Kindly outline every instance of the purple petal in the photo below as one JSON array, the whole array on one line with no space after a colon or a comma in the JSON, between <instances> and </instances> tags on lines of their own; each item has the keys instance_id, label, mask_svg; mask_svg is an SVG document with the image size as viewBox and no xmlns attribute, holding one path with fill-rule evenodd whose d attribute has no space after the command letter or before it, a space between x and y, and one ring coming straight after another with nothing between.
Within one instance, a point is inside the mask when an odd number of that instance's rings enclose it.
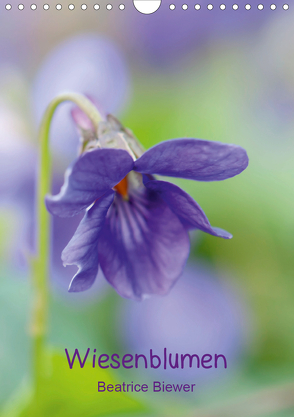
<instances>
[{"instance_id":1,"label":"purple petal","mask_svg":"<svg viewBox=\"0 0 294 417\"><path fill-rule=\"evenodd\" d=\"M99 263L98 256L98 241L103 224L108 210L113 201L114 191L111 190L98 200L86 213L78 227L74 235L62 253L62 258L64 265L77 265L79 269L73 278L70 284L69 289L70 292L76 292L83 291L91 287L95 280L98 270Z\"/></svg>"},{"instance_id":2,"label":"purple petal","mask_svg":"<svg viewBox=\"0 0 294 417\"><path fill-rule=\"evenodd\" d=\"M117 195L110 211L98 244L98 254L102 270L106 278L121 296L139 300L150 294L158 294L162 295L167 293L181 274L189 253L189 238L187 232L179 220L160 197L144 188L141 192L136 191L129 195L129 201L125 201Z\"/></svg>"},{"instance_id":3,"label":"purple petal","mask_svg":"<svg viewBox=\"0 0 294 417\"><path fill-rule=\"evenodd\" d=\"M248 158L245 150L239 146L220 143L196 139L175 139L163 142L151 148L142 155L135 163L135 170L141 173L150 174L155 174L174 177L178 177L201 181L217 181L226 179L234 176L242 172L248 166Z\"/></svg>"},{"instance_id":4,"label":"purple petal","mask_svg":"<svg viewBox=\"0 0 294 417\"><path fill-rule=\"evenodd\" d=\"M205 214L199 205L184 191L182 189L171 183L162 181L154 180L145 183L146 188L158 193L160 196L188 229L196 228L212 235L228 239L232 238L231 234L224 230L219 228L215 228L211 226Z\"/></svg>"},{"instance_id":5,"label":"purple petal","mask_svg":"<svg viewBox=\"0 0 294 417\"><path fill-rule=\"evenodd\" d=\"M85 153L79 157L71 169L67 171L65 178L65 182L58 195L46 197L46 205L49 212L60 217L67 217L74 216L91 205L96 200L121 181L133 167L133 159L126 151L118 149L97 149Z\"/></svg>"}]
</instances>

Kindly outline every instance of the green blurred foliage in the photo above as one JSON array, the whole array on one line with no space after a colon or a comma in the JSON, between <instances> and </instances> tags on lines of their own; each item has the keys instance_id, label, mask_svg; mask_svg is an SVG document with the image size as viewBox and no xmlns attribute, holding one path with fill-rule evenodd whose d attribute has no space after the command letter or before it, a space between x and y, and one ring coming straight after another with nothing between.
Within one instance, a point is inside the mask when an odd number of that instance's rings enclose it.
<instances>
[{"instance_id":1,"label":"green blurred foliage","mask_svg":"<svg viewBox=\"0 0 294 417\"><path fill-rule=\"evenodd\" d=\"M104 381L106 385L111 384L113 385L117 383L108 371L100 369L97 375L97 370L86 364L82 370L79 366L74 366L70 369L63 355L59 353L50 354L49 360L50 368L48 371L49 375L44 381L44 385L37 402L32 395L30 397L27 386L24 390L24 395L20 392L19 401L14 397L1 416L6 417L12 417L16 416L21 417L47 416L66 417L90 417L114 415L138 415L144 411L146 411L139 401L128 394L117 392L115 394L108 392L98 393L97 388L97 380Z\"/></svg>"},{"instance_id":2,"label":"green blurred foliage","mask_svg":"<svg viewBox=\"0 0 294 417\"><path fill-rule=\"evenodd\" d=\"M22 381L29 372L30 364L30 346L28 333L29 321L29 317L30 289L28 283L24 278L19 276L19 272L6 268L2 264L0 275L0 376L0 406Z\"/></svg>"}]
</instances>

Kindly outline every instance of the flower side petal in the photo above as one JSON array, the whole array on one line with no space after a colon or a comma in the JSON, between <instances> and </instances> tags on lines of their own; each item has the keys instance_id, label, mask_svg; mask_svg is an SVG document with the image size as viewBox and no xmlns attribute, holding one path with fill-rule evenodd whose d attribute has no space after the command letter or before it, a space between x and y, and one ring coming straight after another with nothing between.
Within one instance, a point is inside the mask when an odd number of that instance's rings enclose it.
<instances>
[{"instance_id":1,"label":"flower side petal","mask_svg":"<svg viewBox=\"0 0 294 417\"><path fill-rule=\"evenodd\" d=\"M223 143L196 139L173 139L161 143L147 150L135 163L134 170L147 174L155 174L174 177L178 177L201 181L217 181L226 179L234 176L242 172L248 166L248 157L246 152L242 147Z\"/></svg>"},{"instance_id":2,"label":"flower side petal","mask_svg":"<svg viewBox=\"0 0 294 417\"><path fill-rule=\"evenodd\" d=\"M232 238L231 234L224 230L219 228L215 228L210 225L209 221L201 207L194 201L190 195L177 186L171 183L163 181L154 180L146 182L145 183L146 188L158 193L160 196L188 229L196 228L212 235L228 239Z\"/></svg>"},{"instance_id":3,"label":"flower side petal","mask_svg":"<svg viewBox=\"0 0 294 417\"><path fill-rule=\"evenodd\" d=\"M93 202L104 194L122 180L133 167L133 159L126 151L118 149L95 149L95 150L87 152L77 159L72 168L66 172L64 185L62 187L60 193L54 196L47 196L45 201L48 211L52 214L62 217L68 217L73 216L90 206Z\"/></svg>"},{"instance_id":4,"label":"flower side petal","mask_svg":"<svg viewBox=\"0 0 294 417\"><path fill-rule=\"evenodd\" d=\"M114 195L114 191L110 190L95 203L86 213L78 227L74 235L62 253L62 259L64 266L69 265L77 265L79 269L73 278L70 284L69 289L70 292L76 292L83 291L91 287L94 282L98 272L99 261L98 258L98 241L105 219L108 210L113 201Z\"/></svg>"},{"instance_id":5,"label":"flower side petal","mask_svg":"<svg viewBox=\"0 0 294 417\"><path fill-rule=\"evenodd\" d=\"M162 199L153 192L143 189L142 193L130 194L129 201L124 201L117 195L116 200L111 208L98 244L98 254L101 268L107 280L116 290L123 297L140 300L151 294L158 294L162 295L167 293L181 274L189 253L190 244L188 234L179 220Z\"/></svg>"}]
</instances>

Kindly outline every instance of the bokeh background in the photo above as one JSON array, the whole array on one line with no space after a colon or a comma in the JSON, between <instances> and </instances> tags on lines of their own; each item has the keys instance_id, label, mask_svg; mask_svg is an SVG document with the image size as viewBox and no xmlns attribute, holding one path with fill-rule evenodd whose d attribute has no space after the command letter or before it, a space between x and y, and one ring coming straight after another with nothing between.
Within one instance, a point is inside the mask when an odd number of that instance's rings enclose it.
<instances>
[{"instance_id":1,"label":"bokeh background","mask_svg":"<svg viewBox=\"0 0 294 417\"><path fill-rule=\"evenodd\" d=\"M239 10L232 10L232 2L225 2L226 10L220 10L218 1L210 11L205 2L200 1L201 8L197 12L192 1L187 0L188 10L182 10L180 1L175 0L176 10L169 10L169 2L164 0L156 13L148 16L137 13L130 0L122 1L126 8L120 11L118 0L112 1L113 10L107 10L105 0L99 1L99 11L93 8L93 0L87 1L88 9L83 11L79 1L71 12L67 1L61 0L62 10L56 10L54 1L45 12L40 1L36 10L30 10L31 1L24 1L24 10L18 10L16 0L11 0L12 10L7 10L1 5L0 20L0 416L12 415L15 390L29 385L31 370L31 347L29 333L31 309L31 287L28 254L34 250L35 183L38 172L38 125L48 102L59 92L70 90L88 94L107 112L111 112L132 130L146 148L166 139L192 137L238 144L247 149L251 165L239 176L219 183L200 183L176 180L204 209L212 225L224 228L235 236L230 242L197 232L191 233L191 253L186 270L168 296L151 298L141 303L120 298L100 274L93 288L82 294L67 293L67 287L74 272L74 267L63 268L60 256L80 219L54 219L52 226L51 286L49 344L58 356L53 385L49 390L45 415L87 417L106 415L142 415L220 417L253 416L289 417L294 415L294 141L294 7L284 10L279 0L274 11L267 1L263 10L258 10L256 0L250 2L252 10L244 10L245 2L238 2ZM204 370L192 369L173 371L136 369L108 373L92 369L67 373L64 348L85 350L89 347L103 353L145 353L151 348L160 354L165 346L170 352L223 353L228 359L228 369ZM59 192L64 170L77 154L78 136L70 116L71 105L65 104L58 109L52 125L51 146L54 159L53 192ZM143 395L99 396L96 391L97 380L146 383L154 381L197 383L197 393L181 395L148 393Z\"/></svg>"}]
</instances>

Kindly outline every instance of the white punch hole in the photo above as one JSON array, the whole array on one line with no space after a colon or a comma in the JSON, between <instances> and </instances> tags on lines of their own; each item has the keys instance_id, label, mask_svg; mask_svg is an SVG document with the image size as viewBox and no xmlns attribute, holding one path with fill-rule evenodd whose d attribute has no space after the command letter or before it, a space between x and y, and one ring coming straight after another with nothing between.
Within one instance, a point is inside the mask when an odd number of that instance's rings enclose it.
<instances>
[{"instance_id":1,"label":"white punch hole","mask_svg":"<svg viewBox=\"0 0 294 417\"><path fill-rule=\"evenodd\" d=\"M195 4L194 8L196 9L194 10L200 10L201 7L200 4Z\"/></svg>"},{"instance_id":2,"label":"white punch hole","mask_svg":"<svg viewBox=\"0 0 294 417\"><path fill-rule=\"evenodd\" d=\"M161 4L161 0L133 0L134 8L135 6L136 10L143 14L151 14L157 11L159 8Z\"/></svg>"},{"instance_id":3,"label":"white punch hole","mask_svg":"<svg viewBox=\"0 0 294 417\"><path fill-rule=\"evenodd\" d=\"M60 4L58 4L57 3L56 8L58 11L62 9L62 5Z\"/></svg>"},{"instance_id":4,"label":"white punch hole","mask_svg":"<svg viewBox=\"0 0 294 417\"><path fill-rule=\"evenodd\" d=\"M125 9L125 5L124 4L120 4L119 7L120 10L124 10Z\"/></svg>"},{"instance_id":5,"label":"white punch hole","mask_svg":"<svg viewBox=\"0 0 294 417\"><path fill-rule=\"evenodd\" d=\"M257 6L258 10L263 10L264 7L263 4L260 4Z\"/></svg>"},{"instance_id":6,"label":"white punch hole","mask_svg":"<svg viewBox=\"0 0 294 417\"><path fill-rule=\"evenodd\" d=\"M48 9L49 11L50 6L48 4L44 4L43 7L43 9L47 11Z\"/></svg>"},{"instance_id":7,"label":"white punch hole","mask_svg":"<svg viewBox=\"0 0 294 417\"><path fill-rule=\"evenodd\" d=\"M23 10L24 9L24 5L23 4L19 4L18 7L19 10Z\"/></svg>"},{"instance_id":8,"label":"white punch hole","mask_svg":"<svg viewBox=\"0 0 294 417\"><path fill-rule=\"evenodd\" d=\"M82 10L87 10L87 5L86 4L82 4L81 7Z\"/></svg>"},{"instance_id":9,"label":"white punch hole","mask_svg":"<svg viewBox=\"0 0 294 417\"><path fill-rule=\"evenodd\" d=\"M175 10L176 6L174 4L170 4L169 8L171 9L169 10Z\"/></svg>"},{"instance_id":10,"label":"white punch hole","mask_svg":"<svg viewBox=\"0 0 294 417\"><path fill-rule=\"evenodd\" d=\"M234 9L232 10L238 10L239 7L238 4L233 4L232 8Z\"/></svg>"},{"instance_id":11,"label":"white punch hole","mask_svg":"<svg viewBox=\"0 0 294 417\"><path fill-rule=\"evenodd\" d=\"M12 8L11 4L6 4L5 7L6 10L11 10Z\"/></svg>"},{"instance_id":12,"label":"white punch hole","mask_svg":"<svg viewBox=\"0 0 294 417\"><path fill-rule=\"evenodd\" d=\"M226 5L225 4L221 4L220 7L221 10L225 10L226 9Z\"/></svg>"},{"instance_id":13,"label":"white punch hole","mask_svg":"<svg viewBox=\"0 0 294 417\"><path fill-rule=\"evenodd\" d=\"M212 10L213 9L213 5L212 4L208 4L207 7L208 10Z\"/></svg>"},{"instance_id":14,"label":"white punch hole","mask_svg":"<svg viewBox=\"0 0 294 417\"><path fill-rule=\"evenodd\" d=\"M288 10L289 9L289 5L288 4L284 4L283 7L284 10Z\"/></svg>"},{"instance_id":15,"label":"white punch hole","mask_svg":"<svg viewBox=\"0 0 294 417\"><path fill-rule=\"evenodd\" d=\"M246 10L250 10L251 9L251 5L250 4L246 4L245 7Z\"/></svg>"},{"instance_id":16,"label":"white punch hole","mask_svg":"<svg viewBox=\"0 0 294 417\"><path fill-rule=\"evenodd\" d=\"M271 4L270 9L272 10L274 10L278 7L274 4Z\"/></svg>"},{"instance_id":17,"label":"white punch hole","mask_svg":"<svg viewBox=\"0 0 294 417\"><path fill-rule=\"evenodd\" d=\"M95 9L93 10L99 10L100 9L100 5L98 4L94 4L93 8Z\"/></svg>"},{"instance_id":18,"label":"white punch hole","mask_svg":"<svg viewBox=\"0 0 294 417\"><path fill-rule=\"evenodd\" d=\"M188 9L188 5L187 4L183 4L182 7L183 10L187 10Z\"/></svg>"},{"instance_id":19,"label":"white punch hole","mask_svg":"<svg viewBox=\"0 0 294 417\"><path fill-rule=\"evenodd\" d=\"M112 4L107 4L106 7L107 10L112 10L113 7Z\"/></svg>"},{"instance_id":20,"label":"white punch hole","mask_svg":"<svg viewBox=\"0 0 294 417\"><path fill-rule=\"evenodd\" d=\"M74 4L69 4L68 7L68 9L72 11L72 10L76 9L75 8Z\"/></svg>"},{"instance_id":21,"label":"white punch hole","mask_svg":"<svg viewBox=\"0 0 294 417\"><path fill-rule=\"evenodd\" d=\"M30 10L36 10L37 9L37 5L35 4L31 4L30 8L32 9Z\"/></svg>"}]
</instances>

